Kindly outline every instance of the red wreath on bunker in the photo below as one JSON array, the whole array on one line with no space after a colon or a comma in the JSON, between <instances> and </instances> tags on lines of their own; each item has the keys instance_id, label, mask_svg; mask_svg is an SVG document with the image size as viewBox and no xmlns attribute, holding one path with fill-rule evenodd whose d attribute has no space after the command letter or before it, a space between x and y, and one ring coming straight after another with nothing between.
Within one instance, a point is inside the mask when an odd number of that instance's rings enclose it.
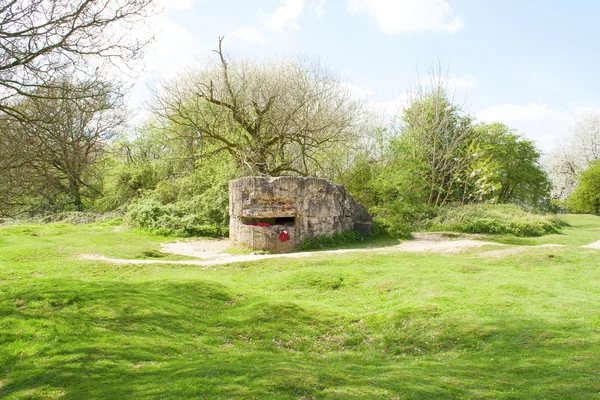
<instances>
[{"instance_id":1,"label":"red wreath on bunker","mask_svg":"<svg viewBox=\"0 0 600 400\"><path fill-rule=\"evenodd\" d=\"M280 232L278 237L281 242L285 242L289 240L289 234L287 230L284 230Z\"/></svg>"}]
</instances>

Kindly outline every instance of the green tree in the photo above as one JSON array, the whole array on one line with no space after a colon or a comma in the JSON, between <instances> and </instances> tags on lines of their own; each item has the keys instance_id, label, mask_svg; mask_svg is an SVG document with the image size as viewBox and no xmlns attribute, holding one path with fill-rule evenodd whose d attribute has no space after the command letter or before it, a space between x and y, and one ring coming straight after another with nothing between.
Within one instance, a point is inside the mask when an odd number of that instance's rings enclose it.
<instances>
[{"instance_id":1,"label":"green tree","mask_svg":"<svg viewBox=\"0 0 600 400\"><path fill-rule=\"evenodd\" d=\"M573 210L579 212L590 212L599 215L600 209L600 163L598 161L594 163L586 170L581 173L579 181L573 193L569 197L567 201L568 206Z\"/></svg>"},{"instance_id":2,"label":"green tree","mask_svg":"<svg viewBox=\"0 0 600 400\"><path fill-rule=\"evenodd\" d=\"M410 190L421 194L423 203L432 206L441 206L451 202L460 201L463 187L461 176L470 164L468 148L473 138L472 120L468 115L464 115L459 107L451 102L444 88L443 82L440 82L430 91L419 89L402 116L401 134L398 140L392 143L395 158L402 164L402 168L416 178L411 184Z\"/></svg>"},{"instance_id":3,"label":"green tree","mask_svg":"<svg viewBox=\"0 0 600 400\"><path fill-rule=\"evenodd\" d=\"M472 201L479 201L497 203L511 203L537 207L549 198L550 183L546 173L540 165L540 154L532 141L526 139L504 124L498 123L478 124L474 129L476 133L475 138L469 149L472 160L466 180L472 187L467 191Z\"/></svg>"},{"instance_id":4,"label":"green tree","mask_svg":"<svg viewBox=\"0 0 600 400\"><path fill-rule=\"evenodd\" d=\"M0 129L0 143L16 141L24 145L18 149L20 161L16 163L9 158L0 160L0 192L4 191L7 204L3 205L16 211L53 211L67 209L83 211L85 201L99 196L98 180L93 173L93 165L102 154L106 145L119 131L125 119L121 95L109 84L99 85L97 81L89 82L80 82L64 79L59 82L54 82L47 88L37 89L35 97L25 99L15 109L31 117L24 122L7 117L9 129ZM84 91L89 94L84 99L77 94Z\"/></svg>"}]
</instances>

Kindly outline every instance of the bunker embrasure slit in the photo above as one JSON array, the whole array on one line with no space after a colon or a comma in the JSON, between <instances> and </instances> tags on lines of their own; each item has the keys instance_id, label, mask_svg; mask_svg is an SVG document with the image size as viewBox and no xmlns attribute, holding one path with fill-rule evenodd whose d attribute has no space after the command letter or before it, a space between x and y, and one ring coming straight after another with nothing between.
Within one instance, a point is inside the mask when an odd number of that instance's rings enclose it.
<instances>
[{"instance_id":1,"label":"bunker embrasure slit","mask_svg":"<svg viewBox=\"0 0 600 400\"><path fill-rule=\"evenodd\" d=\"M295 226L295 217L263 217L265 218L257 217L242 217L242 224L250 226L262 226L262 227L279 225L282 226Z\"/></svg>"}]
</instances>

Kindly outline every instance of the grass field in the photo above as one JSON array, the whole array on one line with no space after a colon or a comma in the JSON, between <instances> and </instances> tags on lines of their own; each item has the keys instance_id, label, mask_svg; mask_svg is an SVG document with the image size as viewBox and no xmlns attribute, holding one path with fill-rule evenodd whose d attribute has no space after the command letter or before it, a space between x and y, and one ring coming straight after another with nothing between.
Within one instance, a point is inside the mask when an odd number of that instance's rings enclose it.
<instances>
[{"instance_id":1,"label":"grass field","mask_svg":"<svg viewBox=\"0 0 600 400\"><path fill-rule=\"evenodd\" d=\"M355 253L296 259L277 259L204 268L166 265L115 265L78 259L80 254L91 253L124 258L153 257L162 238L130 230L117 230L109 224L16 226L0 228L0 397L8 399L270 399L377 398L400 399L600 399L600 251L577 247L600 239L600 217L565 216L569 225L560 233L531 239L499 236L493 240L511 245L561 244L565 247L533 247L490 257L491 246L455 255L412 253Z\"/></svg>"}]
</instances>

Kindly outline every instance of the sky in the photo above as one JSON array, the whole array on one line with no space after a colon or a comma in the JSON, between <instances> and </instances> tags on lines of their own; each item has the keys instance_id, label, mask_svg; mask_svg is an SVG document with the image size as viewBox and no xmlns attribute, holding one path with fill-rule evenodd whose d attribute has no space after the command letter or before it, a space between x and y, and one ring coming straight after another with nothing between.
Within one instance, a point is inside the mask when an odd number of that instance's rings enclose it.
<instances>
[{"instance_id":1,"label":"sky","mask_svg":"<svg viewBox=\"0 0 600 400\"><path fill-rule=\"evenodd\" d=\"M143 117L143 105L151 99L151 87L174 77L185 68L200 65L213 56L220 36L225 36L224 47L229 57L253 59L260 62L280 58L301 56L318 59L334 71L373 109L380 110L388 117L398 114L407 97L407 93L432 65L441 64L456 102L480 122L503 122L535 142L545 154L561 145L561 140L569 134L578 118L600 109L600 80L596 76L600 55L598 50L600 2L593 0L333 0L261 0L253 1L231 0L158 0L164 10L150 22L157 40L147 49L144 73L139 77L130 97L130 104Z\"/></svg>"}]
</instances>

